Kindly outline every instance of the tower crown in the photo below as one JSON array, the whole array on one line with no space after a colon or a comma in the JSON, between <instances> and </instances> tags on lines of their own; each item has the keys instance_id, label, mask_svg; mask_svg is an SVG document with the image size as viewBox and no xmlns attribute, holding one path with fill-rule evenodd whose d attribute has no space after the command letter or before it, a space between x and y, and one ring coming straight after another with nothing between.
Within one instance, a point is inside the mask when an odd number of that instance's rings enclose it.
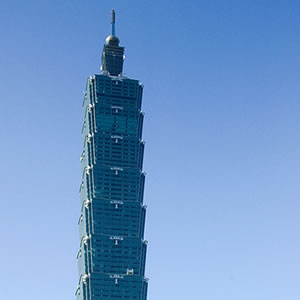
<instances>
[{"instance_id":1,"label":"tower crown","mask_svg":"<svg viewBox=\"0 0 300 300\"><path fill-rule=\"evenodd\" d=\"M104 46L102 54L102 69L103 73L108 75L115 76L119 76L121 75L123 70L124 52L124 47L120 47L119 45L120 41L119 39L115 34L115 21L116 19L114 10L112 10L111 17L111 35L109 35L106 39L106 43Z\"/></svg>"},{"instance_id":2,"label":"tower crown","mask_svg":"<svg viewBox=\"0 0 300 300\"><path fill-rule=\"evenodd\" d=\"M110 35L110 37L109 35L106 39L106 44L111 46L115 46L115 47L119 46L120 41L118 37Z\"/></svg>"}]
</instances>

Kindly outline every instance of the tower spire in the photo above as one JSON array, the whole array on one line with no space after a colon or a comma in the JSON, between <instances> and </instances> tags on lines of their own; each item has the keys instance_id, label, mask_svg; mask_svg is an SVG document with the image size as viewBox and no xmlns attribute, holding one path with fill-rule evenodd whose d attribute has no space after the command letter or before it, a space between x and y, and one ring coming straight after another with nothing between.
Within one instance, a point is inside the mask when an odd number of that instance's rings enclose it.
<instances>
[{"instance_id":1,"label":"tower spire","mask_svg":"<svg viewBox=\"0 0 300 300\"><path fill-rule=\"evenodd\" d=\"M115 10L113 9L111 13L111 22L112 26L111 33L112 36L115 36Z\"/></svg>"},{"instance_id":2,"label":"tower spire","mask_svg":"<svg viewBox=\"0 0 300 300\"><path fill-rule=\"evenodd\" d=\"M119 39L115 34L115 10L112 10L111 15L111 23L112 27L111 34L106 39L106 43L104 46L102 54L102 70L104 74L107 74L113 76L121 76L123 68L124 54L124 47L120 47L119 45L120 41Z\"/></svg>"}]
</instances>

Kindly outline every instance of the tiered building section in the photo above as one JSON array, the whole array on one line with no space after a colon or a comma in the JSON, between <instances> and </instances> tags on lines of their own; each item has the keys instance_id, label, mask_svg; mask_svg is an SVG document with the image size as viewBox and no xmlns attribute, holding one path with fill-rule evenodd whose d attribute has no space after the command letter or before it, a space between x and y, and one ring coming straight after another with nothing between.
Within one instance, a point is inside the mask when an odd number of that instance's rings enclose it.
<instances>
[{"instance_id":1,"label":"tiered building section","mask_svg":"<svg viewBox=\"0 0 300 300\"><path fill-rule=\"evenodd\" d=\"M143 198L145 175L142 169L143 162L144 144L142 137L143 115L141 108L143 85L138 81L122 76L124 48L119 46L119 40L115 35L114 28L115 18L113 10L112 27L112 34L106 40L102 56L102 68L103 74L91 76L88 80L83 104L84 120L82 131L83 143L83 151L81 156L82 176L82 182L80 187L81 213L79 220L80 240L80 249L78 253L79 282L76 294L77 300L128 299L146 300L147 294L147 281L145 277L145 264L147 243L144 239L144 232L146 208L143 204Z\"/></svg>"}]
</instances>

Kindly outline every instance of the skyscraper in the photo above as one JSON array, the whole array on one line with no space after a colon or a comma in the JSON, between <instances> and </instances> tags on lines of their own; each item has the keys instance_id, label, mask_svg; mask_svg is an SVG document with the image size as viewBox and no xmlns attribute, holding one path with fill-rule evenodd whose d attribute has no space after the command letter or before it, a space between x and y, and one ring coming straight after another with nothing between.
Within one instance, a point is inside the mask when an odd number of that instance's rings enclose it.
<instances>
[{"instance_id":1,"label":"skyscraper","mask_svg":"<svg viewBox=\"0 0 300 300\"><path fill-rule=\"evenodd\" d=\"M112 10L112 30L111 35L107 37L102 54L102 74L97 74L88 78L83 104L84 120L82 129L83 151L80 159L82 168L82 180L80 188L81 214L79 219L80 247L77 257L79 270L79 281L76 293L77 300L126 299L146 300L147 295L147 281L145 277L145 264L147 243L144 239L144 231L146 208L143 204L145 174L142 170L144 147L144 143L142 139L143 113L141 109L143 86L138 80L130 79L122 75L124 56L124 47L119 46L120 41L115 34L115 12Z\"/></svg>"}]
</instances>

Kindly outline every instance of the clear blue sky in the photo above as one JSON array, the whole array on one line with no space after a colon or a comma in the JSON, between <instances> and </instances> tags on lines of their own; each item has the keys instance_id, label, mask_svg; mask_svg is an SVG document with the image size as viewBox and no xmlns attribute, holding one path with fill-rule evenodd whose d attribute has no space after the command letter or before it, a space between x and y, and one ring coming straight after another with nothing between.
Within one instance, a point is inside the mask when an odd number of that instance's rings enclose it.
<instances>
[{"instance_id":1,"label":"clear blue sky","mask_svg":"<svg viewBox=\"0 0 300 300\"><path fill-rule=\"evenodd\" d=\"M82 144L80 134L82 119L81 106L86 79L90 74L99 73L101 50L110 29L109 16L112 7L117 11L117 33L126 49L125 73L130 77L140 79L145 85L143 108L146 113L144 128L146 148L144 169L147 173L145 199L148 206L146 236L149 241L146 276L150 278L148 300L300 300L300 239L299 235L300 193L300 83L300 2L296 0L237 0L185 1L89 0L85 1L71 0L2 1L0 8L0 23L1 145L1 274L1 300L60 300L73 299L77 283L76 255L79 244L77 225L80 210L78 190L81 176L79 162Z\"/></svg>"}]
</instances>

